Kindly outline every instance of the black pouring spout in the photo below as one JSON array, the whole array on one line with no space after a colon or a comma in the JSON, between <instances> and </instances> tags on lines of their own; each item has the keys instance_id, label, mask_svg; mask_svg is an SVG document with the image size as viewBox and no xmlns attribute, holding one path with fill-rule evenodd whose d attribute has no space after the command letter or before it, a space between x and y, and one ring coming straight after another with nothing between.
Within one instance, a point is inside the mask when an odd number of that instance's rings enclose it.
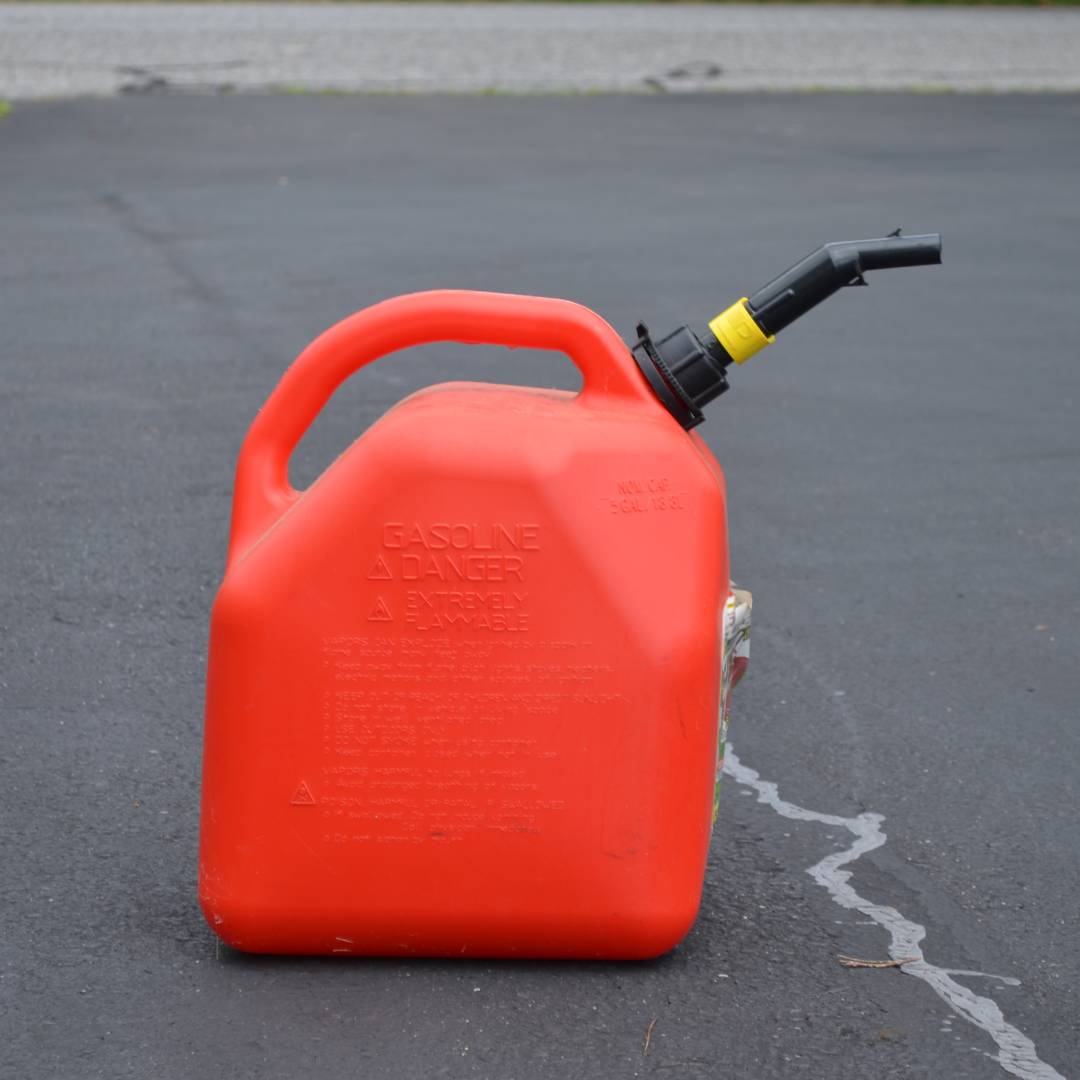
<instances>
[{"instance_id":1,"label":"black pouring spout","mask_svg":"<svg viewBox=\"0 0 1080 1080\"><path fill-rule=\"evenodd\" d=\"M864 274L871 270L941 264L941 237L939 233L905 237L897 235L878 239L827 243L794 265L748 298L745 305L766 336L775 334L844 286L866 284Z\"/></svg>"},{"instance_id":2,"label":"black pouring spout","mask_svg":"<svg viewBox=\"0 0 1080 1080\"><path fill-rule=\"evenodd\" d=\"M684 428L691 429L703 420L701 408L729 388L725 371L732 363L741 364L775 340L776 333L845 286L866 285L865 273L879 269L939 264L941 260L941 234L902 237L898 231L884 238L828 243L803 259L749 297L744 297L711 319L706 330L699 334L685 325L654 342L645 324L638 325L638 339L632 354L657 396Z\"/></svg>"}]
</instances>

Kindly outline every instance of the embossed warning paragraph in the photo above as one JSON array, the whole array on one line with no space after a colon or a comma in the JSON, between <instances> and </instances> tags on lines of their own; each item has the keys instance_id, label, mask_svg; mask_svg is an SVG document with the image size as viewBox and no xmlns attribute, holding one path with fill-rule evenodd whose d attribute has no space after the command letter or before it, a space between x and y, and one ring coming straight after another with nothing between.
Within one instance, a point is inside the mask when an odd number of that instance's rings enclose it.
<instances>
[{"instance_id":1,"label":"embossed warning paragraph","mask_svg":"<svg viewBox=\"0 0 1080 1080\"><path fill-rule=\"evenodd\" d=\"M291 800L298 820L319 822L329 843L449 843L480 833L538 836L566 813L568 791L589 792L588 787L569 782L586 751L578 739L560 740L556 733L585 707L610 731L629 703L619 689L619 674L610 663L597 658L591 642L571 639L531 639L509 635L375 634L368 636L326 636L320 644L325 677L321 706L320 770L298 778Z\"/></svg>"}]
</instances>

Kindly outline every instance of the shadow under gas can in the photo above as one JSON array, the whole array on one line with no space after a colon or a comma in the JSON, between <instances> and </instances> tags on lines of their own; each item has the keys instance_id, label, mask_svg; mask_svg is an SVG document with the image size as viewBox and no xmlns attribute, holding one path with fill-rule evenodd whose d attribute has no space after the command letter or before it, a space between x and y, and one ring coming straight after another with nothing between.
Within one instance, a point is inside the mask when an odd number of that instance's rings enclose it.
<instances>
[{"instance_id":1,"label":"shadow under gas can","mask_svg":"<svg viewBox=\"0 0 1080 1080\"><path fill-rule=\"evenodd\" d=\"M239 455L228 566L212 612L205 737L199 890L205 917L226 943L247 951L322 954L641 958L664 953L684 937L698 910L710 834L716 769L723 610L730 594L724 484L719 466L701 439L681 426L654 394L625 344L596 313L562 300L463 292L434 292L390 300L353 315L318 338L287 372L254 422ZM392 407L302 494L288 485L289 455L336 387L359 367L396 350L439 340L551 349L568 354L584 376L581 393L460 383L431 387Z\"/></svg>"}]
</instances>

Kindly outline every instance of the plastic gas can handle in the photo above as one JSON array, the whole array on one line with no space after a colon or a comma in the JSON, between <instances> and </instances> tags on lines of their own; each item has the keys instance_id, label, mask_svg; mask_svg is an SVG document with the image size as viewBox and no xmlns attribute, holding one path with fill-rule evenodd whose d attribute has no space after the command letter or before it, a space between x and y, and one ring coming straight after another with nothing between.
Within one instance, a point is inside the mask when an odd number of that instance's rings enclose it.
<instances>
[{"instance_id":1,"label":"plastic gas can handle","mask_svg":"<svg viewBox=\"0 0 1080 1080\"><path fill-rule=\"evenodd\" d=\"M579 400L586 405L613 399L629 400L655 407L655 401L623 341L606 321L589 309L568 300L497 293L445 290L412 294L390 299L355 313L323 333L303 351L281 379L252 424L241 449L237 468L229 556L230 563L242 556L299 496L288 480L288 464L295 447L340 384L366 364L397 350L439 341L546 349L566 353L584 376Z\"/></svg>"}]
</instances>

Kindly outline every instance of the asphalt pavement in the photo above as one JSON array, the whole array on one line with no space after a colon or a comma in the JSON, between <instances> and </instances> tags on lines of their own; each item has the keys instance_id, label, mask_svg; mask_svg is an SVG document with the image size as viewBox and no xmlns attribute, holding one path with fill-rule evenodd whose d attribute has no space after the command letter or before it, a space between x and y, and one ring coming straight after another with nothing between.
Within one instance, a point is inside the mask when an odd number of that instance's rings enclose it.
<instances>
[{"instance_id":1,"label":"asphalt pavement","mask_svg":"<svg viewBox=\"0 0 1080 1080\"><path fill-rule=\"evenodd\" d=\"M910 6L841 4L499 3L60 3L0 3L0 97L27 99L122 93L240 91L276 88L299 92L673 92L809 89L892 89L980 91L1080 91L1080 10L1074 8Z\"/></svg>"},{"instance_id":2,"label":"asphalt pavement","mask_svg":"<svg viewBox=\"0 0 1080 1080\"><path fill-rule=\"evenodd\" d=\"M812 95L559 98L166 96L19 105L0 124L0 851L0 1075L25 1080L224 1078L679 1078L1051 1077L1075 1074L1080 1055L1078 546L1080 436L1076 298L1080 98ZM700 920L679 950L651 964L254 959L217 946L195 903L201 711L209 604L222 572L235 456L248 423L293 355L347 312L396 293L445 286L568 296L597 309L627 338L640 317L658 328L707 317L826 240L878 235L894 227L945 234L944 266L879 274L793 325L775 346L738 371L702 431L727 470L736 579L756 596L751 671L736 695L732 740L739 764L725 783ZM446 345L379 364L352 380L304 441L295 479L304 484L384 409L417 386L455 378L574 386L563 358ZM878 960L923 929L919 969L845 969L837 954ZM806 872L832 853L851 879Z\"/></svg>"}]
</instances>

